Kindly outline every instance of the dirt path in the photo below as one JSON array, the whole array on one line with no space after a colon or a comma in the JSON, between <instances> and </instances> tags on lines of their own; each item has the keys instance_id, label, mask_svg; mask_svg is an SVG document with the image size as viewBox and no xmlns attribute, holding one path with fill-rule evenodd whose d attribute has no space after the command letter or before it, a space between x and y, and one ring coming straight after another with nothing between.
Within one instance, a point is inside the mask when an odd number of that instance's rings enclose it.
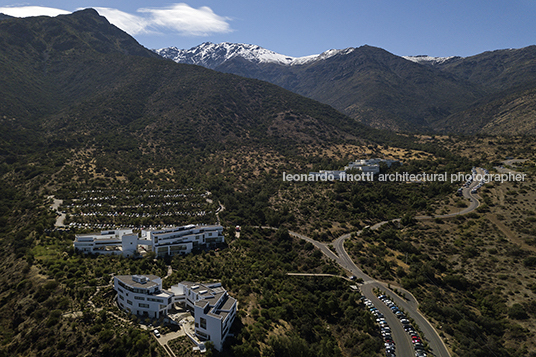
<instances>
[{"instance_id":1,"label":"dirt path","mask_svg":"<svg viewBox=\"0 0 536 357\"><path fill-rule=\"evenodd\" d=\"M536 253L536 247L527 244L498 219L496 215L492 214L487 214L486 216L490 222L494 224L511 242L517 244L523 249L531 251Z\"/></svg>"}]
</instances>

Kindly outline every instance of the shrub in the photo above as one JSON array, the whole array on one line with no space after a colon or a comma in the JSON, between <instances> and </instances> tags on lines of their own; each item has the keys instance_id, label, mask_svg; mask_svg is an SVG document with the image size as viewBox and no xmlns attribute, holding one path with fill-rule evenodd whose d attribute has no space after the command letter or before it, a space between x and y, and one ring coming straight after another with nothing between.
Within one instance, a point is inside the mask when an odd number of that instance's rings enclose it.
<instances>
[{"instance_id":1,"label":"shrub","mask_svg":"<svg viewBox=\"0 0 536 357\"><path fill-rule=\"evenodd\" d=\"M519 320L529 319L527 318L529 317L524 308L521 304L517 303L516 302L513 306L508 309L508 314L509 318Z\"/></svg>"}]
</instances>

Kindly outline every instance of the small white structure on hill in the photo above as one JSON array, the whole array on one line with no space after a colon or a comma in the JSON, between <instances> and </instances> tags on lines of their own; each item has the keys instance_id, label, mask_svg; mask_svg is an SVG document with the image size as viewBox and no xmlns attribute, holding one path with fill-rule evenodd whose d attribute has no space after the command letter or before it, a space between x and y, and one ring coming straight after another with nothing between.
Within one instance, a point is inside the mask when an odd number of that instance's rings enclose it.
<instances>
[{"instance_id":1,"label":"small white structure on hill","mask_svg":"<svg viewBox=\"0 0 536 357\"><path fill-rule=\"evenodd\" d=\"M375 159L367 159L357 160L354 162L350 162L347 167L345 165L344 171L355 169L359 170L365 173L369 172L377 175L380 171L380 163L385 163L389 167L395 163L400 163L396 160L386 159L373 158Z\"/></svg>"}]
</instances>

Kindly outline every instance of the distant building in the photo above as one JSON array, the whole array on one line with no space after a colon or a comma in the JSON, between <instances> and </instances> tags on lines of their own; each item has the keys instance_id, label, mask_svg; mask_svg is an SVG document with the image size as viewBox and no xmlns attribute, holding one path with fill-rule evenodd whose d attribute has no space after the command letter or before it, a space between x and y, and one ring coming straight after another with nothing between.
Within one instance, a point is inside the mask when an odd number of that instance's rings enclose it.
<instances>
[{"instance_id":1,"label":"distant building","mask_svg":"<svg viewBox=\"0 0 536 357\"><path fill-rule=\"evenodd\" d=\"M194 283L185 281L169 288L174 295L173 301L181 303L193 313L195 318L195 331L196 337L202 341L212 341L216 349L221 350L224 341L236 316L238 303L236 299L232 298L221 285L221 283Z\"/></svg>"},{"instance_id":2,"label":"distant building","mask_svg":"<svg viewBox=\"0 0 536 357\"><path fill-rule=\"evenodd\" d=\"M160 277L153 275L121 275L114 277L114 288L117 293L117 302L122 309L132 314L157 318L163 316L167 316L168 309L172 306L173 300L173 294L162 289L162 281Z\"/></svg>"},{"instance_id":3,"label":"distant building","mask_svg":"<svg viewBox=\"0 0 536 357\"><path fill-rule=\"evenodd\" d=\"M335 170L321 170L318 172L309 172L309 175L300 175L300 179L294 178L288 181L347 181L348 179L347 171L352 170L357 170L366 175L374 175L380 173L380 163L385 163L389 168L395 163L400 163L396 160L375 158L375 159L358 160L354 162L350 162L347 167L346 165L343 171ZM361 176L363 181L368 181L372 180L373 176ZM354 181L353 179L348 181Z\"/></svg>"},{"instance_id":4,"label":"distant building","mask_svg":"<svg viewBox=\"0 0 536 357\"><path fill-rule=\"evenodd\" d=\"M318 172L309 172L309 174L307 178L308 181L329 181L340 180L341 174L344 174L344 171L332 170L321 170Z\"/></svg>"},{"instance_id":5,"label":"distant building","mask_svg":"<svg viewBox=\"0 0 536 357\"><path fill-rule=\"evenodd\" d=\"M159 258L167 255L186 254L190 253L193 249L209 247L218 243L224 243L223 227L219 225L188 225L174 228L154 230L142 230L140 239L137 233L133 233L132 230L120 229L109 231L103 231L99 233L76 235L73 244L74 248L83 253L110 254L118 254L126 256L131 256L137 253L140 245L143 252L154 251Z\"/></svg>"},{"instance_id":6,"label":"distant building","mask_svg":"<svg viewBox=\"0 0 536 357\"><path fill-rule=\"evenodd\" d=\"M350 162L344 169L345 171L353 169L356 169L366 173L370 173L377 174L380 172L380 163L385 163L389 168L395 163L399 163L399 160L383 159L375 158L373 159L367 159L357 160L354 162Z\"/></svg>"}]
</instances>

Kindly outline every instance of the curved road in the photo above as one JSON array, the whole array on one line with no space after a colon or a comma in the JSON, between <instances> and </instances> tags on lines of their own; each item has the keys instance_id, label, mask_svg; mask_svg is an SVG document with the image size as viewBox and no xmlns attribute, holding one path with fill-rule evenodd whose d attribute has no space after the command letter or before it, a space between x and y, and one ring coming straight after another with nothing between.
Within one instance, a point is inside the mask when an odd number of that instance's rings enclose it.
<instances>
[{"instance_id":1,"label":"curved road","mask_svg":"<svg viewBox=\"0 0 536 357\"><path fill-rule=\"evenodd\" d=\"M388 307L379 300L373 290L377 288L385 292L397 306L405 311L414 321L423 334L421 337L428 343L431 354L437 357L450 357L449 351L435 329L429 322L418 310L418 302L412 294L401 288L396 288L403 293L407 299L403 299L396 294L383 283L370 277L357 267L344 248L344 241L350 237L350 233L337 238L332 244L336 252L329 249L327 245L299 233L289 231L290 235L309 242L322 251L322 253L358 278L362 279L361 294L372 301L375 306L385 317L387 322L391 328L393 339L396 344L396 356L401 357L413 357L415 354L410 337L404 330L402 325ZM463 197L469 200L469 206L458 212L434 216L416 216L415 220L428 220L436 218L450 218L472 212L480 205L479 200L470 192L479 182L472 182L470 186L463 189ZM390 222L401 221L399 219L388 221L383 221L369 228L374 230ZM478 168L476 173L482 173L482 169ZM261 228L274 229L271 227L263 227ZM357 235L362 234L360 230Z\"/></svg>"}]
</instances>

